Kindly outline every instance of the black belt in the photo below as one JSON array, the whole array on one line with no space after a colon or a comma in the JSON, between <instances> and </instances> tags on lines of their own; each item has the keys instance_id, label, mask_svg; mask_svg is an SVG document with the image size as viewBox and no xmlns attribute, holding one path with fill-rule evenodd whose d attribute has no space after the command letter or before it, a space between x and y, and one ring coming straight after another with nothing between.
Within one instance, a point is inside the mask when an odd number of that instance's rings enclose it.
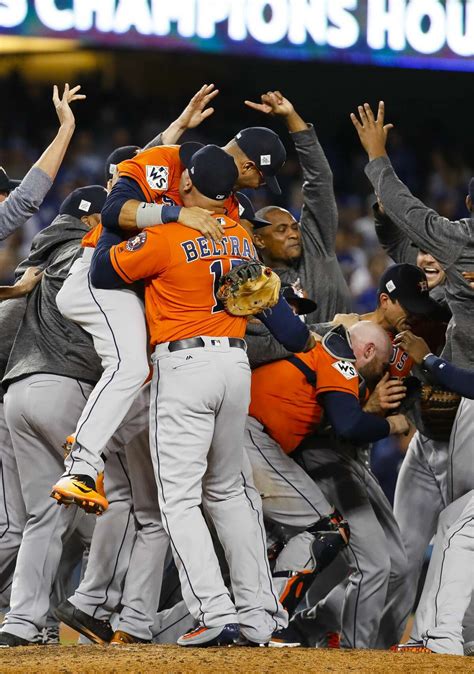
<instances>
[{"instance_id":1,"label":"black belt","mask_svg":"<svg viewBox=\"0 0 474 674\"><path fill-rule=\"evenodd\" d=\"M206 346L206 342L200 337L186 339L173 341L168 343L168 350L171 352L179 351L184 349L195 348L201 348ZM246 343L244 339L229 337L228 340L229 346L242 349L246 352ZM211 346L214 341L216 346L220 346L220 338L210 338Z\"/></svg>"}]
</instances>

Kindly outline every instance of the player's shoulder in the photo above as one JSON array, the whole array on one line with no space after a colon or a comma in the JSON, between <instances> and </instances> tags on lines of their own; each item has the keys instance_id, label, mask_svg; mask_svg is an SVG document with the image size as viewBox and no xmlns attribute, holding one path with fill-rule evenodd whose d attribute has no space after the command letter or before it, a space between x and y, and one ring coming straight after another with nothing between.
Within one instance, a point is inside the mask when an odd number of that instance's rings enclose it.
<instances>
[{"instance_id":1,"label":"player's shoulder","mask_svg":"<svg viewBox=\"0 0 474 674\"><path fill-rule=\"evenodd\" d=\"M158 166L159 162L166 164L180 162L179 155L179 146L175 145L164 145L160 146L157 146L146 149L139 152L133 158L121 163L126 164L129 162L137 162L143 164L154 164Z\"/></svg>"}]
</instances>

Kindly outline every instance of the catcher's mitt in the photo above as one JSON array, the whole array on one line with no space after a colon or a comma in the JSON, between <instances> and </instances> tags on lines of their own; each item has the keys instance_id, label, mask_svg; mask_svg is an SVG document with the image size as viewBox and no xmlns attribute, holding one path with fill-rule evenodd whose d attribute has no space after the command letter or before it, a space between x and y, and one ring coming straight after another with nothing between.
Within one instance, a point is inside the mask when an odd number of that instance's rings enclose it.
<instances>
[{"instance_id":1,"label":"catcher's mitt","mask_svg":"<svg viewBox=\"0 0 474 674\"><path fill-rule=\"evenodd\" d=\"M224 304L227 311L232 315L241 316L253 315L273 306L278 302L281 283L279 278L271 269L256 261L248 261L235 267L221 277L217 296Z\"/></svg>"},{"instance_id":2,"label":"catcher's mitt","mask_svg":"<svg viewBox=\"0 0 474 674\"><path fill-rule=\"evenodd\" d=\"M419 431L428 438L437 441L449 441L450 436L461 398L458 394L435 385L423 384L413 376L403 380L408 389L407 396L400 406L400 412L405 413Z\"/></svg>"}]
</instances>

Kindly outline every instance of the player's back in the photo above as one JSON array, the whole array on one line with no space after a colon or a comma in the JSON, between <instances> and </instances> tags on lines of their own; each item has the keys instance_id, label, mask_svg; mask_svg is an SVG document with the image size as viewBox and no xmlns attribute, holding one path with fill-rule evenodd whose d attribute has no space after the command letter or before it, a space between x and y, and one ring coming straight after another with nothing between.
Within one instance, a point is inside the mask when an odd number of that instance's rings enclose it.
<instances>
[{"instance_id":1,"label":"player's back","mask_svg":"<svg viewBox=\"0 0 474 674\"><path fill-rule=\"evenodd\" d=\"M146 230L147 237L154 237L156 246L162 253L162 266L157 275L146 280L145 293L147 318L153 344L187 338L200 335L215 336L244 337L247 319L228 314L216 295L220 278L234 266L257 256L253 243L242 226L223 216L218 216L224 225L224 236L220 244L209 240L197 232L179 224L171 224Z\"/></svg>"}]
</instances>

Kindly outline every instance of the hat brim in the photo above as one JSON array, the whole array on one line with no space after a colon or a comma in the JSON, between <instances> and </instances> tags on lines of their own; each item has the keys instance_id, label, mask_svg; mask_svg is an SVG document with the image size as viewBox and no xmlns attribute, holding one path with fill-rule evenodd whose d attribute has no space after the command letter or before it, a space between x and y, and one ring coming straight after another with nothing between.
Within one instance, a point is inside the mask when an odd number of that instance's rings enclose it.
<instances>
[{"instance_id":1,"label":"hat brim","mask_svg":"<svg viewBox=\"0 0 474 674\"><path fill-rule=\"evenodd\" d=\"M188 169L192 157L196 152L204 147L204 144L197 142L187 142L180 146L179 153L180 160L183 165Z\"/></svg>"},{"instance_id":2,"label":"hat brim","mask_svg":"<svg viewBox=\"0 0 474 674\"><path fill-rule=\"evenodd\" d=\"M399 300L400 303L406 311L413 315L426 316L438 311L439 307L438 303L430 297L422 298L419 297L409 298L410 299Z\"/></svg>"},{"instance_id":3,"label":"hat brim","mask_svg":"<svg viewBox=\"0 0 474 674\"><path fill-rule=\"evenodd\" d=\"M242 216L241 219L243 219L247 220L252 224L254 229L260 229L264 227L270 226L272 223L268 221L258 218L254 217L250 217L246 218Z\"/></svg>"},{"instance_id":4,"label":"hat brim","mask_svg":"<svg viewBox=\"0 0 474 674\"><path fill-rule=\"evenodd\" d=\"M281 195L282 192L276 177L273 175L265 175L265 183L268 188L272 193L277 195Z\"/></svg>"}]
</instances>

